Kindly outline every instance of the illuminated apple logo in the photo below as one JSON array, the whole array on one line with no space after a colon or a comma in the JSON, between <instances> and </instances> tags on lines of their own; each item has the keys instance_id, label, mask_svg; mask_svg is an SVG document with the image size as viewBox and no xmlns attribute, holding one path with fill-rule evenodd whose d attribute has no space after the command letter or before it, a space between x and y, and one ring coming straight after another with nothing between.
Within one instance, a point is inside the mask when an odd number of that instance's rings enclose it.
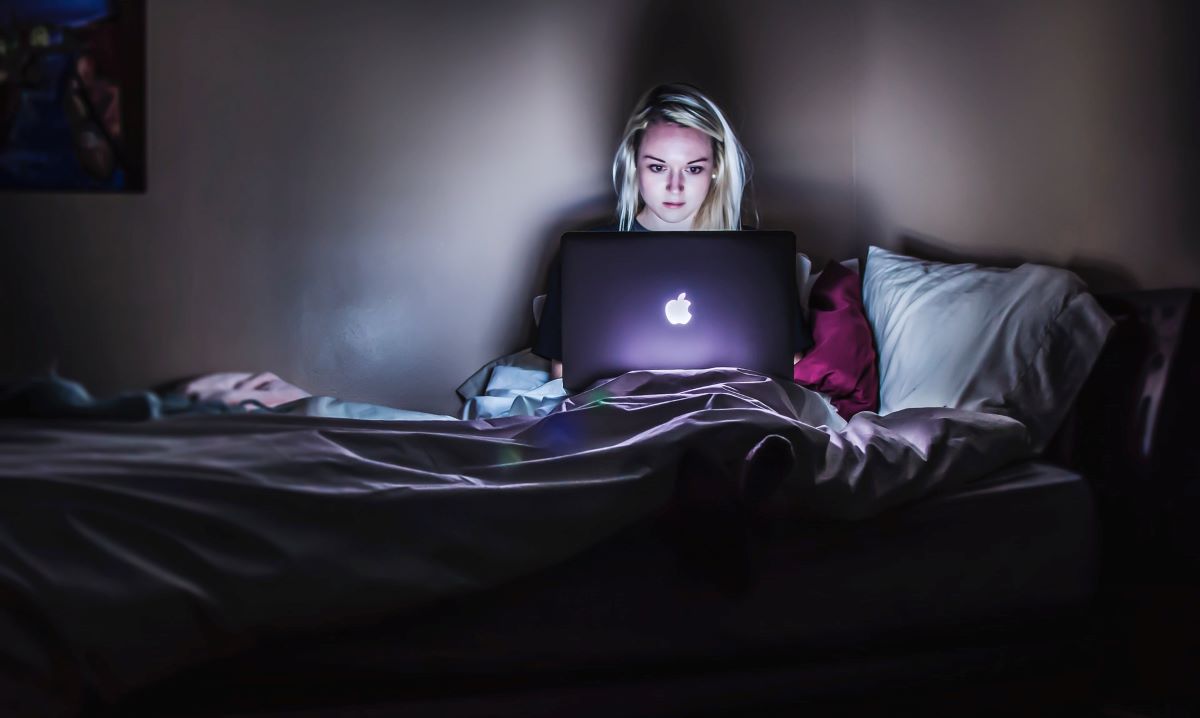
<instances>
[{"instance_id":1,"label":"illuminated apple logo","mask_svg":"<svg viewBox=\"0 0 1200 718\"><path fill-rule=\"evenodd\" d=\"M687 293L679 293L677 298L667 302L665 309L666 316L669 322L674 325L678 325L687 324L692 317L689 309L691 302L685 298Z\"/></svg>"}]
</instances>

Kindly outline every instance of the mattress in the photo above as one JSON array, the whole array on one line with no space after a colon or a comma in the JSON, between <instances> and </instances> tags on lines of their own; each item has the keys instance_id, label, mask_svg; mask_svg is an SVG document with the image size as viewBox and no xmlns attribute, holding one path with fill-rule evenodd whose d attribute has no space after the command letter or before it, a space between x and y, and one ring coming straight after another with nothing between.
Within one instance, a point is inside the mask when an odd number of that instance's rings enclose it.
<instances>
[{"instance_id":1,"label":"mattress","mask_svg":"<svg viewBox=\"0 0 1200 718\"><path fill-rule=\"evenodd\" d=\"M644 671L785 662L828 666L833 661L984 642L1009 635L1018 626L1048 626L1081 614L1096 590L1099 559L1098 529L1091 491L1082 476L1048 464L1026 461L948 494L934 495L871 520L858 522L779 522L755 548L757 581L747 593L732 596L682 568L650 523L640 525L562 565L481 594L466 596L372 626L269 642L252 651L188 673L143 694L134 704L152 705L156 696L171 695L179 713L202 712L214 685L267 704L282 701L300 685L311 695L365 695L385 682L393 690L417 694L463 683L512 686L564 677L623 675Z\"/></svg>"}]
</instances>

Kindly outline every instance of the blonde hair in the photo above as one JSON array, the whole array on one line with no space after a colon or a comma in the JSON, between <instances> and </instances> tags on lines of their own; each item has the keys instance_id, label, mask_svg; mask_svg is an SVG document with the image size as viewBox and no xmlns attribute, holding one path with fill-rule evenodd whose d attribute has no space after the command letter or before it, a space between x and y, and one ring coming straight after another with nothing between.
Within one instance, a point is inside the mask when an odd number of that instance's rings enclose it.
<instances>
[{"instance_id":1,"label":"blonde hair","mask_svg":"<svg viewBox=\"0 0 1200 718\"><path fill-rule=\"evenodd\" d=\"M752 171L750 159L720 108L696 87L681 82L653 87L640 98L627 122L613 162L612 177L618 200L616 212L620 231L631 231L637 215L644 205L640 196L637 171L637 156L646 128L656 122L667 122L698 130L712 138L714 151L714 177L706 197L694 217L692 230L735 230L741 227L742 199Z\"/></svg>"}]
</instances>

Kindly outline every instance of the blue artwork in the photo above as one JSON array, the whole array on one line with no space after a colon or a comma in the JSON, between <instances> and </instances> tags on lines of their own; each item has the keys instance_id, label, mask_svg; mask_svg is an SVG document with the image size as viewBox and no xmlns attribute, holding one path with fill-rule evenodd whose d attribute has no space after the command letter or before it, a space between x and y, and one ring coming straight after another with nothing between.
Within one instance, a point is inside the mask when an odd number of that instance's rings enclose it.
<instances>
[{"instance_id":1,"label":"blue artwork","mask_svg":"<svg viewBox=\"0 0 1200 718\"><path fill-rule=\"evenodd\" d=\"M144 0L0 0L0 189L91 191L140 191L144 189Z\"/></svg>"}]
</instances>

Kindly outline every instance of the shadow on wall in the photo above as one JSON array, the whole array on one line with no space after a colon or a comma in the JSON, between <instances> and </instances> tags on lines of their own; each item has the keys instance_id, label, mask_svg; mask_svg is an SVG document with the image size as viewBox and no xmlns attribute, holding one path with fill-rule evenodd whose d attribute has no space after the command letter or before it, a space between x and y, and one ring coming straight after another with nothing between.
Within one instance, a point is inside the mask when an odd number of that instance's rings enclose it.
<instances>
[{"instance_id":1,"label":"shadow on wall","mask_svg":"<svg viewBox=\"0 0 1200 718\"><path fill-rule=\"evenodd\" d=\"M763 189L759 198L762 206L776 208L762 219L761 229L783 228L793 231L797 238L797 250L809 256L816 266L822 266L826 260L839 261L854 258L865 259L868 243L866 235L847 225L847 217L854 217L856 201L853 187L832 182L821 182L780 175L768 175L761 178L759 185Z\"/></svg>"},{"instance_id":2,"label":"shadow on wall","mask_svg":"<svg viewBox=\"0 0 1200 718\"><path fill-rule=\"evenodd\" d=\"M736 54L729 51L728 30L736 20L728 3L717 0L669 0L665 2L647 3L642 16L628 26L634 36L626 45L636 49L631 53L614 55L618 60L625 59L614 94L610 99L610 150L615 153L629 113L643 93L655 85L671 82L685 82L697 86L716 99L725 110L736 118L746 104L738 93ZM561 236L564 232L590 229L615 222L616 197L611 192L602 197L591 197L560 210L537 233L543 249L529 297L543 293L548 268L557 254ZM532 313L525 312L527 324L519 331L519 336L533 338Z\"/></svg>"},{"instance_id":3,"label":"shadow on wall","mask_svg":"<svg viewBox=\"0 0 1200 718\"><path fill-rule=\"evenodd\" d=\"M518 313L523 319L515 335L523 338L522 348L534 344L535 330L532 313L532 299L544 292L548 270L558 253L561 236L566 232L584 230L608 225L613 222L613 211L614 199L608 194L585 199L564 208L557 212L552 219L541 226L535 233L542 251L540 263L531 275L531 290L528 295L531 302Z\"/></svg>"},{"instance_id":4,"label":"shadow on wall","mask_svg":"<svg viewBox=\"0 0 1200 718\"><path fill-rule=\"evenodd\" d=\"M948 263L971 263L994 267L1013 268L1029 261L1019 256L999 251L965 252L952 246L949 242L909 232L901 235L898 251L904 254L932 261ZM1061 267L1077 274L1088 286L1091 292L1100 293L1133 290L1138 288L1138 283L1130 271L1116 264L1085 257L1076 257Z\"/></svg>"},{"instance_id":5,"label":"shadow on wall","mask_svg":"<svg viewBox=\"0 0 1200 718\"><path fill-rule=\"evenodd\" d=\"M641 17L630 26L636 37L632 46L639 49L629 55L617 87L624 95L615 104L612 138L614 150L625 120L636 99L651 86L667 82L687 82L700 88L724 109L746 147L751 148L757 138L745 135L749 111L767 111L771 105L761 97L752 97L749 93L761 91L761 83L747 81L757 69L747 63L741 44L757 41L747 36L736 37L733 33L745 23L744 11L723 0L668 0L646 4ZM743 206L744 223L765 229L790 229L797 235L798 248L817 261L865 256L866 243L850 222L856 201L852 186L804 179L791 174L766 175L755 173L747 186ZM751 149L751 160L757 167L766 165Z\"/></svg>"},{"instance_id":6,"label":"shadow on wall","mask_svg":"<svg viewBox=\"0 0 1200 718\"><path fill-rule=\"evenodd\" d=\"M615 151L629 113L644 92L659 84L681 82L695 85L717 102L727 114L736 131L741 129L739 120L751 104L744 93L746 83L738 81L745 70L730 38L731 29L740 22L731 4L720 0L668 0L645 4L642 15L629 25L635 36L630 44L636 50L628 55L616 85L620 96L614 97L611 149ZM753 207L753 185L747 189L748 207Z\"/></svg>"},{"instance_id":7,"label":"shadow on wall","mask_svg":"<svg viewBox=\"0 0 1200 718\"><path fill-rule=\"evenodd\" d=\"M1200 126L1200 55L1195 52L1196 41L1200 39L1200 5L1192 0L1167 0L1163 3L1164 25L1166 29L1165 56L1165 67L1169 68L1167 80L1172 106L1170 115L1173 119L1172 136L1178 138L1194 137L1196 129ZM1180 170L1180 191L1184 199L1181 203L1184 214L1180 219L1182 228L1200 228L1200 204L1190 199L1200 195L1200 141L1178 142ZM1184 241L1196 257L1200 259L1200 237L1185 237Z\"/></svg>"},{"instance_id":8,"label":"shadow on wall","mask_svg":"<svg viewBox=\"0 0 1200 718\"><path fill-rule=\"evenodd\" d=\"M695 85L717 100L723 109L735 118L740 117L749 104L741 93L746 84L738 81L744 70L730 40L730 29L739 23L732 4L718 0L667 0L646 4L641 18L630 25L636 35L631 44L636 50L630 54L622 76L627 79L617 87L623 94L623 101L619 102L613 136L614 148L625 119L637 98L653 85L669 82L685 82Z\"/></svg>"}]
</instances>

